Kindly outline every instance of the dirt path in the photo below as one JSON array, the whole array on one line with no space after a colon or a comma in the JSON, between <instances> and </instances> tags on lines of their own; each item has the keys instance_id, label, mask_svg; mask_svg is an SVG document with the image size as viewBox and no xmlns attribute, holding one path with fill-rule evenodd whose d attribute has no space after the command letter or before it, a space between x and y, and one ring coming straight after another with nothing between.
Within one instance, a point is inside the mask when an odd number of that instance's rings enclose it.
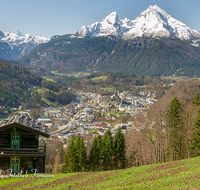
<instances>
[{"instance_id":1,"label":"dirt path","mask_svg":"<svg viewBox=\"0 0 200 190\"><path fill-rule=\"evenodd\" d=\"M17 187L25 186L26 185L30 183L30 180L26 179L28 180L24 180L24 181L12 184L1 187L0 186L0 190L13 190ZM36 178L32 178L32 180L33 182L37 180Z\"/></svg>"},{"instance_id":2,"label":"dirt path","mask_svg":"<svg viewBox=\"0 0 200 190\"><path fill-rule=\"evenodd\" d=\"M95 175L95 173L90 173L92 172L86 173L80 173L69 177L58 179L50 183L45 184L41 186L36 186L32 188L27 188L27 190L43 189L48 188L53 188L62 184L68 183L75 182L75 184L68 187L68 189L81 188L83 186L88 186L92 185L92 188L90 189L95 189L96 184L100 182L102 182L108 180L108 177L115 175L121 171L117 171L115 172L114 172L106 174L102 174L102 176L99 172L99 175ZM87 178L88 176L92 176L88 178L88 180ZM86 180L84 181L83 182L84 177ZM22 184L24 183L20 184L18 185L24 185ZM91 177L92 177L92 179L91 181Z\"/></svg>"},{"instance_id":3,"label":"dirt path","mask_svg":"<svg viewBox=\"0 0 200 190\"><path fill-rule=\"evenodd\" d=\"M52 186L52 188L57 186L61 184L75 181L79 181L78 180L88 176L89 175L91 175L91 173L79 173L81 174L77 174L69 177L58 179L50 183L42 185L43 186L36 186L32 188L27 188L27 190L31 190L40 189L51 188Z\"/></svg>"}]
</instances>

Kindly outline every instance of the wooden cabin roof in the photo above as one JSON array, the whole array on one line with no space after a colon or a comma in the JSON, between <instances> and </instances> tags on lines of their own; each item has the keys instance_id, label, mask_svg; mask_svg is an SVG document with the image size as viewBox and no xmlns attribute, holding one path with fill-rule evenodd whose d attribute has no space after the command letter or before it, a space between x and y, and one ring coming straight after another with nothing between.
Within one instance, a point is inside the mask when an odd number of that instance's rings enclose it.
<instances>
[{"instance_id":1,"label":"wooden cabin roof","mask_svg":"<svg viewBox=\"0 0 200 190\"><path fill-rule=\"evenodd\" d=\"M49 130L48 126L47 126L44 124L32 119L31 120L29 116L22 116L18 114L11 116L5 119L0 120L0 131L11 128L16 127L33 133L44 136L45 137L50 137Z\"/></svg>"}]
</instances>

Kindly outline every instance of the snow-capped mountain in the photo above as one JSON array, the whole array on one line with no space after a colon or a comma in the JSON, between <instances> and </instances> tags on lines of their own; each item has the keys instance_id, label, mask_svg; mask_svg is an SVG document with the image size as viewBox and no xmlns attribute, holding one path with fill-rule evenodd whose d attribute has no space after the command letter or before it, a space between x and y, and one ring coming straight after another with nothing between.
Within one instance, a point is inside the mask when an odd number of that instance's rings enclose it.
<instances>
[{"instance_id":1,"label":"snow-capped mountain","mask_svg":"<svg viewBox=\"0 0 200 190\"><path fill-rule=\"evenodd\" d=\"M82 26L80 30L77 31L76 35L84 37L85 36L89 36L93 37L98 36L114 35L120 37L124 39L132 39L136 37L146 36L155 38L170 37L176 37L182 40L188 40L194 43L200 39L200 32L191 29L182 22L175 19L165 11L156 5L152 6L150 5L145 11L141 12L139 16L134 20L130 20L126 18L122 19L119 18L116 12L113 12L102 20L101 22L96 22L90 25Z\"/></svg>"},{"instance_id":2,"label":"snow-capped mountain","mask_svg":"<svg viewBox=\"0 0 200 190\"><path fill-rule=\"evenodd\" d=\"M8 32L4 32L0 31L0 55L3 59L12 60L16 60L28 53L32 50L39 44L48 42L51 38L48 36L32 36L29 34L23 34L17 29L10 33Z\"/></svg>"}]
</instances>

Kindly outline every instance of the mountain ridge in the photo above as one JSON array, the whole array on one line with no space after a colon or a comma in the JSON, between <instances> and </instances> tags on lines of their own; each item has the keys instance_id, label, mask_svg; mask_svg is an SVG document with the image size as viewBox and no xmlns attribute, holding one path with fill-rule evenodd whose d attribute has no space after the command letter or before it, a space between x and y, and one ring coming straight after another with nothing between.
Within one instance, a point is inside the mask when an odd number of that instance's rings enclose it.
<instances>
[{"instance_id":1,"label":"mountain ridge","mask_svg":"<svg viewBox=\"0 0 200 190\"><path fill-rule=\"evenodd\" d=\"M113 12L104 18L103 18L101 22L96 22L90 25L83 26L77 31L75 35L83 37L86 36L92 36L90 37L101 36L114 35L120 37L124 39L132 39L136 37L141 37L143 36L156 38L169 37L176 37L182 40L192 41L193 40L200 40L200 34L197 30L193 30L180 21L175 19L169 14L167 12L156 5L150 5L147 9L140 13L140 14L135 20L131 20L126 18L122 19L119 18L117 12Z\"/></svg>"},{"instance_id":2,"label":"mountain ridge","mask_svg":"<svg viewBox=\"0 0 200 190\"><path fill-rule=\"evenodd\" d=\"M16 60L30 52L39 44L48 42L50 39L50 37L45 35L43 36L33 36L29 34L23 34L17 29L16 29L12 32L4 32L0 31L0 49L1 49L0 53L0 57L7 60Z\"/></svg>"}]
</instances>

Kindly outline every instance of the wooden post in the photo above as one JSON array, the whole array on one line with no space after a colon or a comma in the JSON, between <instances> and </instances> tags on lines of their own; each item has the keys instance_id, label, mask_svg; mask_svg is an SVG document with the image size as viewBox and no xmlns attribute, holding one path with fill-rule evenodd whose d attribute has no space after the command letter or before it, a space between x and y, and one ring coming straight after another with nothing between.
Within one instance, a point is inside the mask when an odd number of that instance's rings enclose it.
<instances>
[{"instance_id":1,"label":"wooden post","mask_svg":"<svg viewBox=\"0 0 200 190\"><path fill-rule=\"evenodd\" d=\"M43 173L45 173L45 157L43 157Z\"/></svg>"},{"instance_id":2,"label":"wooden post","mask_svg":"<svg viewBox=\"0 0 200 190\"><path fill-rule=\"evenodd\" d=\"M33 158L33 169L35 169L35 160L33 156L32 160Z\"/></svg>"}]
</instances>

